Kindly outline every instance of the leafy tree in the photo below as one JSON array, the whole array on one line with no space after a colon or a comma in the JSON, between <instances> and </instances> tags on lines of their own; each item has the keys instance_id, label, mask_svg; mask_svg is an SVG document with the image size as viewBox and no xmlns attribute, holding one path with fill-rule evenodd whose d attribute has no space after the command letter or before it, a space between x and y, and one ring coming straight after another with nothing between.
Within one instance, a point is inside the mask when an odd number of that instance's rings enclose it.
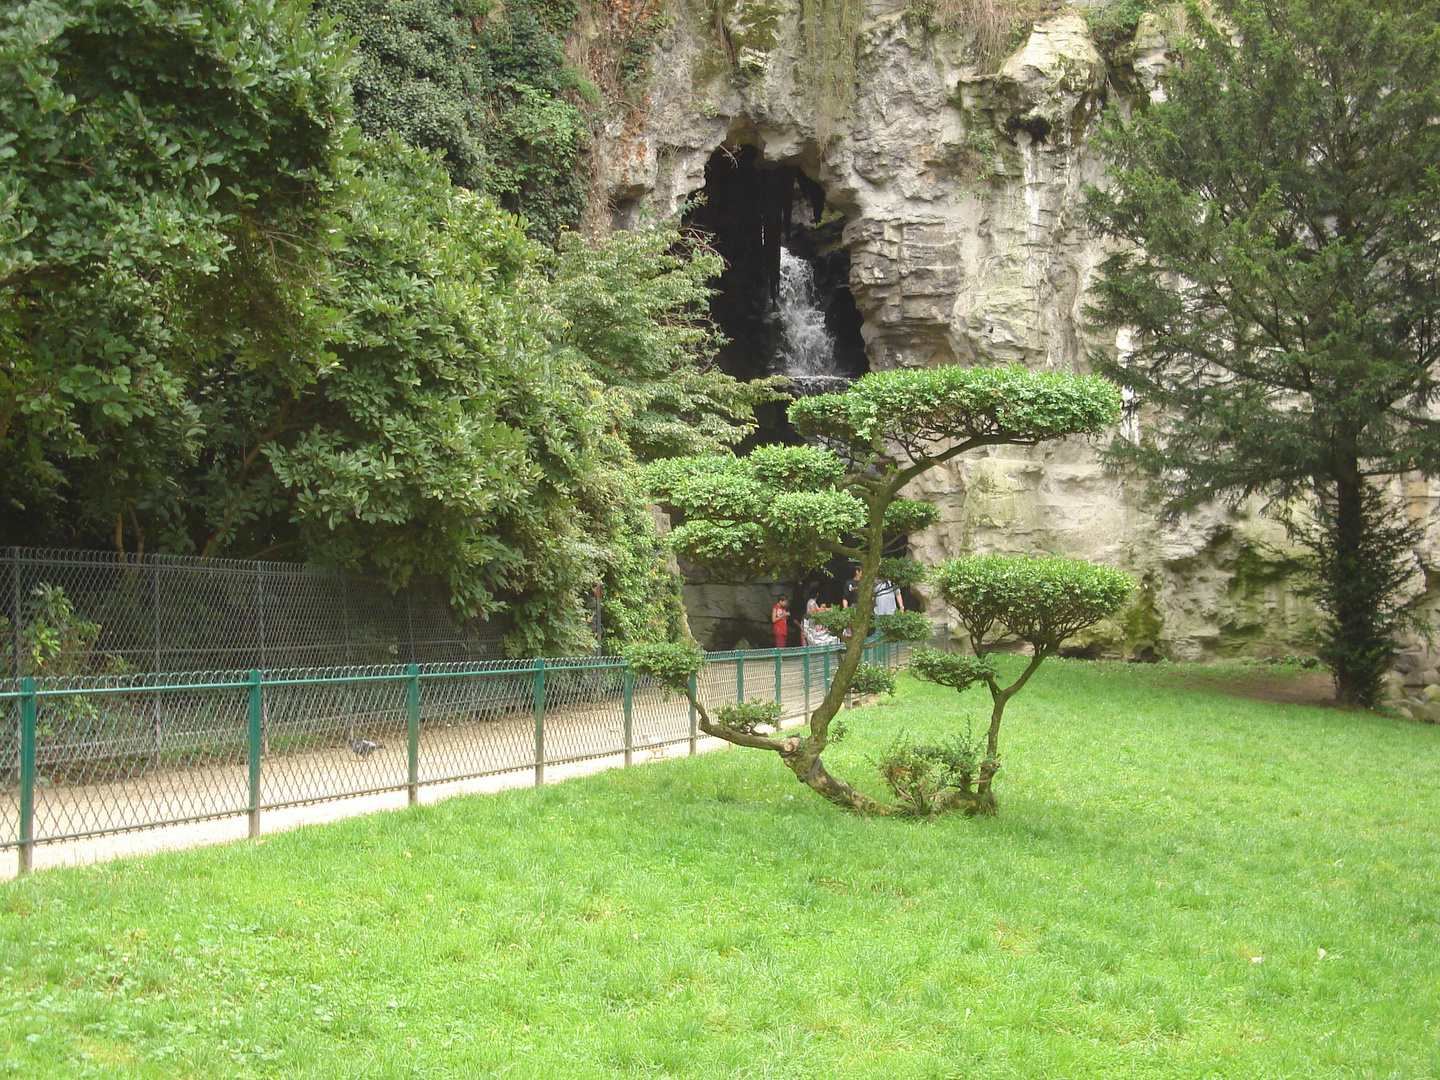
<instances>
[{"instance_id":1,"label":"leafy tree","mask_svg":"<svg viewBox=\"0 0 1440 1080\"><path fill-rule=\"evenodd\" d=\"M582 159L591 142L585 95L594 93L566 62L562 41L577 13L573 5L511 0L502 5L486 0L319 0L318 8L356 38L360 63L354 81L355 111L361 129L376 139L395 133L414 147L441 153L454 183L492 196L506 209L526 217L533 237L552 245L561 230L575 227L588 203L588 172Z\"/></svg>"},{"instance_id":2,"label":"leafy tree","mask_svg":"<svg viewBox=\"0 0 1440 1080\"><path fill-rule=\"evenodd\" d=\"M591 249L617 316L657 320L642 339L573 341L565 282L588 271L580 253L545 268L517 220L451 182L422 151L363 139L348 123L347 51L301 8L268 0L183 3L41 0L0 12L0 96L0 350L1 539L250 557L295 557L378 570L398 586L420 573L444 578L462 615L509 614L512 650L531 654L592 648L587 600L602 583L610 640L674 636L684 626L678 588L639 486L626 425L650 413L702 433L686 445L705 449L742 431L746 394L711 372L687 377L685 364L702 360L710 339L688 310L707 264L679 256L641 267ZM495 86L524 68L558 95L568 75L548 68L538 23L530 37L511 35L503 63L484 68ZM420 4L395 44L428 40ZM629 379L634 393L609 391L600 376ZM682 391L659 386L676 374Z\"/></svg>"},{"instance_id":3,"label":"leafy tree","mask_svg":"<svg viewBox=\"0 0 1440 1080\"><path fill-rule=\"evenodd\" d=\"M307 287L324 266L328 206L344 182L343 157L348 145L348 56L338 39L308 25L302 10L281 0L32 0L0 10L0 461L0 493L12 538L63 535L71 516L62 504L73 498L120 540L139 502L169 485L171 462L195 450L196 408L186 393L195 372L227 351L246 367L279 369L301 379L316 366L313 344L331 317Z\"/></svg>"},{"instance_id":4,"label":"leafy tree","mask_svg":"<svg viewBox=\"0 0 1440 1080\"><path fill-rule=\"evenodd\" d=\"M329 366L308 382L288 383L234 368L214 373L200 396L202 422L209 437L199 470L181 477L186 526L201 552L301 550L312 561L377 569L398 586L421 574L444 579L460 615L509 614L511 651L527 654L585 651L593 646L584 600L602 579L611 604L605 623L617 639L675 633L679 624L678 585L668 573L624 440L613 433L615 411L604 386L583 368L577 353L552 346L560 333L535 251L517 219L452 184L434 161L396 143L360 147L355 197L338 218L343 244L333 261L330 303L341 314L324 343Z\"/></svg>"},{"instance_id":5,"label":"leafy tree","mask_svg":"<svg viewBox=\"0 0 1440 1080\"><path fill-rule=\"evenodd\" d=\"M572 232L561 235L547 298L560 317L553 340L607 386L622 436L640 461L716 452L737 443L754 429L754 406L779 396L771 389L781 378L742 383L713 366L722 335L706 313L713 290L707 283L723 270L721 257L695 237L681 233L672 222L658 222L644 229L615 232L603 237Z\"/></svg>"},{"instance_id":6,"label":"leafy tree","mask_svg":"<svg viewBox=\"0 0 1440 1080\"><path fill-rule=\"evenodd\" d=\"M1101 265L1090 312L1097 325L1132 330L1132 347L1092 363L1156 408L1152 427L1140 441L1116 443L1114 458L1146 468L1172 514L1217 497L1239 500L1259 493L1310 551L1318 578L1317 600L1328 619L1323 648L1342 703L1374 705L1407 621L1399 590L1412 573L1416 527L1386 491L1387 480L1407 473L1440 474L1440 425L1431 414L1440 337L1440 171L1440 4L1381 0L1218 0L1213 19L1194 6L1161 100L1128 116L1113 112L1101 139L1113 162L1110 188L1090 192L1091 214L1102 231L1126 244Z\"/></svg>"},{"instance_id":7,"label":"leafy tree","mask_svg":"<svg viewBox=\"0 0 1440 1080\"><path fill-rule=\"evenodd\" d=\"M887 535L909 533L934 521L934 507L899 497L904 486L928 470L979 446L1030 445L1067 435L1100 432L1115 422L1119 413L1119 392L1099 378L1015 368L945 368L892 371L863 375L847 392L800 399L789 407L791 423L814 445L760 447L744 458L712 456L661 461L650 467L655 496L685 517L671 534L675 548L694 564L723 566L732 574L771 575L819 566L836 554L856 560L861 568L858 605L847 615L851 636L826 697L811 715L808 734L782 735L738 730L711 716L688 685L698 665L693 644L653 645L626 651L636 669L654 675L694 701L703 731L739 745L776 752L795 776L829 801L864 812L889 813L895 810L828 772L821 756L832 740L831 724L855 678L873 620L873 595ZM916 612L883 617L880 630L895 639L929 637L928 622Z\"/></svg>"},{"instance_id":8,"label":"leafy tree","mask_svg":"<svg viewBox=\"0 0 1440 1080\"><path fill-rule=\"evenodd\" d=\"M988 555L957 558L946 562L934 575L938 593L955 611L968 634L973 656L949 654L932 649L916 649L910 668L920 678L961 691L979 683L986 686L992 698L992 710L981 757L978 746L958 757L966 766L953 765L930 797L932 806L961 806L970 812L995 813L993 778L1000 765L999 733L1006 704L1024 687L1046 658L1055 654L1066 639L1119 610L1134 588L1130 579L1119 570L1066 557L1014 557ZM987 655L999 633L1024 641L1032 649L1029 662L1014 682L1002 688L996 667Z\"/></svg>"}]
</instances>

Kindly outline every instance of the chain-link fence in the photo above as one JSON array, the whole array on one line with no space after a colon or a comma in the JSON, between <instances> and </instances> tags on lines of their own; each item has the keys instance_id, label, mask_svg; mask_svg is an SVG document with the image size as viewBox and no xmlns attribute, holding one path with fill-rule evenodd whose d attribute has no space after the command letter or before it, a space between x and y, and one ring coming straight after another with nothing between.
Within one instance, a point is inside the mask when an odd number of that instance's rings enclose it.
<instances>
[{"instance_id":1,"label":"chain-link fence","mask_svg":"<svg viewBox=\"0 0 1440 1080\"><path fill-rule=\"evenodd\" d=\"M357 573L286 563L11 547L0 550L0 673L16 676L156 672L394 663L455 663L499 658L503 653L500 636L509 626L500 622L456 622L444 584L426 580L392 593L380 580Z\"/></svg>"},{"instance_id":2,"label":"chain-link fence","mask_svg":"<svg viewBox=\"0 0 1440 1080\"><path fill-rule=\"evenodd\" d=\"M532 768L539 784L548 766L621 753L629 765L634 754L684 743L694 753L698 721L687 699L633 673L618 657L131 675L75 675L0 681L0 709L9 735L0 743L0 848L19 847L21 871L29 868L34 844L246 814L254 834L263 810L404 789L415 802L419 787ZM710 653L697 679L697 697L706 704L759 699L780 702L784 716L808 715L829 688L839 646ZM867 647L867 659L892 666L901 662L904 647L877 641Z\"/></svg>"}]
</instances>

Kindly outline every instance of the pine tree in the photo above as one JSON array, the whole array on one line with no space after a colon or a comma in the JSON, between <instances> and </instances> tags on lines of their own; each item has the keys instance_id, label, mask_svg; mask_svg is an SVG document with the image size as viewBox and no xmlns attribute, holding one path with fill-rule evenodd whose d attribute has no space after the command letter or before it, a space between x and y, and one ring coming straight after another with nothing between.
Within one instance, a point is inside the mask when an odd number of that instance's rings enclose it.
<instances>
[{"instance_id":1,"label":"pine tree","mask_svg":"<svg viewBox=\"0 0 1440 1080\"><path fill-rule=\"evenodd\" d=\"M1210 499L1261 496L1313 556L1317 600L1328 621L1321 653L1332 667L1340 702L1374 706L1407 624L1402 590L1416 569L1412 547L1420 529L1386 493L1393 477L1440 474L1440 426L1432 414L1440 322L1440 5L1430 0L1221 0L1211 9L1193 5L1160 101L1108 120L1101 141L1112 162L1110 185L1090 192L1093 223L1124 245L1101 265L1089 312L1096 326L1132 331L1132 348L1092 358L1097 370L1122 383L1161 417L1139 441L1114 446L1115 458L1145 467L1174 514Z\"/></svg>"}]
</instances>

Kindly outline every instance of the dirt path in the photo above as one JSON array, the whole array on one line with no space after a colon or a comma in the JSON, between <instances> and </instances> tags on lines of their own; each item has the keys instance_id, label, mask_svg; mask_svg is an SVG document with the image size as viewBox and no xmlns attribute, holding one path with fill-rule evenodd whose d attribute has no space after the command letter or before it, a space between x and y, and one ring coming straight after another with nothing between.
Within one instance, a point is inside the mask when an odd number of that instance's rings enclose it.
<instances>
[{"instance_id":1,"label":"dirt path","mask_svg":"<svg viewBox=\"0 0 1440 1080\"><path fill-rule=\"evenodd\" d=\"M98 863L120 858L247 840L247 817L239 815L181 825L163 826L127 832L37 845L32 863L35 870ZM406 791L395 791L264 811L262 817L261 842L266 835L373 813L404 809L407 805ZM418 802L428 805L459 796L490 793L534 785L534 771L533 767L467 780L421 786ZM545 781L547 785L625 765L622 753L545 767ZM635 753L633 763L639 765L688 754L688 743ZM19 861L13 852L0 866L0 881L15 878ZM731 744L702 736L696 743L697 753L725 749Z\"/></svg>"},{"instance_id":2,"label":"dirt path","mask_svg":"<svg viewBox=\"0 0 1440 1080\"><path fill-rule=\"evenodd\" d=\"M1313 671L1272 673L1261 669L1230 670L1219 669L1211 671L1201 670L1175 676L1167 681L1175 687L1202 690L1250 700L1287 704L1299 704L1317 706L1335 706L1333 679L1327 671Z\"/></svg>"},{"instance_id":3,"label":"dirt path","mask_svg":"<svg viewBox=\"0 0 1440 1080\"><path fill-rule=\"evenodd\" d=\"M38 838L75 836L36 844L32 864L35 869L91 863L119 857L244 839L248 832L249 774L242 748L220 761L212 754L192 758L192 764L71 782L52 777L35 788L34 835ZM404 712L393 705L315 713L280 709L266 720L278 737L300 738L303 748L269 754L260 763L261 834L407 806L408 759ZM628 714L618 693L546 710L543 737L546 783L624 765L627 727L633 764L690 753L689 703L656 687L635 688ZM418 801L427 804L459 795L490 792L534 783L537 740L533 712L513 711L497 716L479 714L458 697L431 711L421 725L417 759ZM798 724L806 708L800 659L786 656L783 668L783 699L788 725ZM711 701L723 701L739 692L734 664L721 662L706 667L700 693ZM775 696L774 664L751 664L742 684L746 698ZM0 807L0 821L14 838L18 793ZM0 880L17 875L19 851L0 861ZM177 732L175 740L204 746L203 733ZM695 741L697 752L729 745L703 736ZM361 753L351 747L357 736L383 745Z\"/></svg>"}]
</instances>

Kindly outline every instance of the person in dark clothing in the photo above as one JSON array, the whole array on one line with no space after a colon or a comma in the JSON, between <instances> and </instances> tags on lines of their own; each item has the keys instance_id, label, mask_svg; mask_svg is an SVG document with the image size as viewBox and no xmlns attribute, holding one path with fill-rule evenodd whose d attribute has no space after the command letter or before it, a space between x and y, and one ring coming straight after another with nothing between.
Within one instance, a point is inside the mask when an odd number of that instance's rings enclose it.
<instances>
[{"instance_id":1,"label":"person in dark clothing","mask_svg":"<svg viewBox=\"0 0 1440 1080\"><path fill-rule=\"evenodd\" d=\"M844 583L842 590L842 608L847 609L858 604L858 585L861 575L861 568L857 566L854 569L852 578Z\"/></svg>"}]
</instances>

